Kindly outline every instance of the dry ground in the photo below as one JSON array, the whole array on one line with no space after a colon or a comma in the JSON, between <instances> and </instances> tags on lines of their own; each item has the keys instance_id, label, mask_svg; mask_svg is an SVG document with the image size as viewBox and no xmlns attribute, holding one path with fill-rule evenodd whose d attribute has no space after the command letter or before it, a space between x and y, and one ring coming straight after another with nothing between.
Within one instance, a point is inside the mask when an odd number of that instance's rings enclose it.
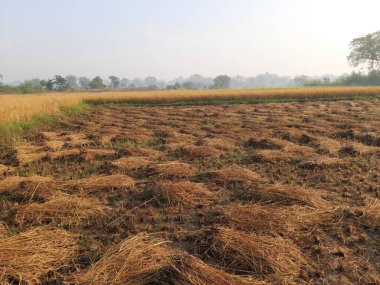
<instances>
[{"instance_id":1,"label":"dry ground","mask_svg":"<svg viewBox=\"0 0 380 285\"><path fill-rule=\"evenodd\" d=\"M25 144L0 154L0 284L232 284L379 284L380 258L380 101L344 101L300 103L171 107L122 107L102 108L68 119L58 126L36 135L30 133Z\"/></svg>"}]
</instances>

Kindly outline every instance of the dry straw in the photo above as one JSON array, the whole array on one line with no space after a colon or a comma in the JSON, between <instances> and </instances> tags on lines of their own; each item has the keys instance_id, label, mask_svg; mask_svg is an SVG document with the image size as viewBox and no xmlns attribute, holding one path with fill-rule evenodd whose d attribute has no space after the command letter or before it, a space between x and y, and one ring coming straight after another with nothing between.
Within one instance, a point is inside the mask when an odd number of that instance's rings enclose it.
<instances>
[{"instance_id":1,"label":"dry straw","mask_svg":"<svg viewBox=\"0 0 380 285\"><path fill-rule=\"evenodd\" d=\"M159 164L157 164L151 167L149 170L151 173L156 174L161 178L185 178L196 175L196 169L192 166L186 163L177 162L173 161L174 162L170 162Z\"/></svg>"},{"instance_id":2,"label":"dry straw","mask_svg":"<svg viewBox=\"0 0 380 285\"><path fill-rule=\"evenodd\" d=\"M273 185L262 185L255 187L249 188L251 189L245 191L242 195L244 199L253 201L258 202L264 202L279 203L287 205L291 205L296 204L305 206L309 206L319 208L325 208L331 205L330 203L322 198L315 190L311 189L307 189L299 187L295 187L290 185L285 185L277 183Z\"/></svg>"},{"instance_id":3,"label":"dry straw","mask_svg":"<svg viewBox=\"0 0 380 285\"><path fill-rule=\"evenodd\" d=\"M237 165L234 165L231 167L218 170L210 171L204 174L205 178L210 179L223 185L231 183L241 183L247 186L251 185L253 183L259 183L265 180L258 174L247 168L242 167Z\"/></svg>"},{"instance_id":4,"label":"dry straw","mask_svg":"<svg viewBox=\"0 0 380 285\"><path fill-rule=\"evenodd\" d=\"M195 183L187 181L181 182L162 182L157 185L157 190L158 194L162 195L163 199L170 205L183 205L188 206L205 205L210 204L213 196L212 192L210 192L204 184L199 183Z\"/></svg>"},{"instance_id":5,"label":"dry straw","mask_svg":"<svg viewBox=\"0 0 380 285\"><path fill-rule=\"evenodd\" d=\"M0 193L5 193L10 194L15 197L20 197L24 199L41 198L46 198L52 195L57 192L57 188L52 177L36 176L23 177L19 176L10 176L0 181Z\"/></svg>"},{"instance_id":6,"label":"dry straw","mask_svg":"<svg viewBox=\"0 0 380 285\"><path fill-rule=\"evenodd\" d=\"M90 193L97 192L102 190L123 189L132 187L135 183L134 179L128 176L119 174L115 174L113 175L109 175L107 176L101 175L69 181L64 184L66 187L70 187L84 191L86 193Z\"/></svg>"},{"instance_id":7,"label":"dry straw","mask_svg":"<svg viewBox=\"0 0 380 285\"><path fill-rule=\"evenodd\" d=\"M72 226L87 224L96 222L97 219L105 215L110 208L100 203L97 199L80 197L67 195L62 193L62 194L52 198L48 201L43 203L33 203L21 206L16 211L15 222L21 226L26 224L39 225L49 223Z\"/></svg>"},{"instance_id":8,"label":"dry straw","mask_svg":"<svg viewBox=\"0 0 380 285\"><path fill-rule=\"evenodd\" d=\"M207 285L211 284L226 285L261 285L266 284L252 278L232 275L209 265L196 258L186 253L170 248L168 242L150 235L144 234L140 234L126 240L118 245L110 248L97 263L94 264L88 271L81 275L77 276L77 284L120 285L174 284L179 285Z\"/></svg>"},{"instance_id":9,"label":"dry straw","mask_svg":"<svg viewBox=\"0 0 380 285\"><path fill-rule=\"evenodd\" d=\"M233 272L240 273L249 274L272 280L276 280L278 284L288 284L299 276L302 269L310 267L306 258L297 246L289 240L279 236L275 237L267 235L259 235L222 227L210 228L203 230L197 243L200 254L206 254L211 260L215 260L220 263L221 262L223 267Z\"/></svg>"},{"instance_id":10,"label":"dry straw","mask_svg":"<svg viewBox=\"0 0 380 285\"><path fill-rule=\"evenodd\" d=\"M46 227L38 227L17 235L0 239L0 282L12 282L16 279L18 284L41 284L41 278L50 272L54 272L65 267L69 266L70 261L74 259L77 253L77 245L75 235L63 230Z\"/></svg>"},{"instance_id":11,"label":"dry straw","mask_svg":"<svg viewBox=\"0 0 380 285\"><path fill-rule=\"evenodd\" d=\"M151 162L147 159L140 157L136 157L132 156L130 157L124 157L114 161L110 163L115 166L122 172L128 172L137 170L148 166Z\"/></svg>"}]
</instances>

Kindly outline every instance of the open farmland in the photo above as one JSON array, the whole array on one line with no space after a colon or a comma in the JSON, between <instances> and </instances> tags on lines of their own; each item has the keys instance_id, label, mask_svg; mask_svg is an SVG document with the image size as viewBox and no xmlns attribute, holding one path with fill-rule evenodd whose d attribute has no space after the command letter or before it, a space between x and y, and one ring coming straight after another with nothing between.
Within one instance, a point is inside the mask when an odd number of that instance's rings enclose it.
<instances>
[{"instance_id":1,"label":"open farmland","mask_svg":"<svg viewBox=\"0 0 380 285\"><path fill-rule=\"evenodd\" d=\"M84 113L62 118L61 122L40 132L26 134L23 143L1 151L0 159L0 284L194 284L380 284L380 258L380 100L368 101L333 101L251 104L236 104L173 106L113 106L91 109ZM119 94L110 93L107 101L120 101ZM158 96L157 93L146 93L146 102L155 100L148 96ZM84 96L83 100L105 95L89 94ZM161 102L172 102L169 94ZM127 101L141 103L139 95L135 99ZM62 94L63 99L74 95Z\"/></svg>"}]
</instances>

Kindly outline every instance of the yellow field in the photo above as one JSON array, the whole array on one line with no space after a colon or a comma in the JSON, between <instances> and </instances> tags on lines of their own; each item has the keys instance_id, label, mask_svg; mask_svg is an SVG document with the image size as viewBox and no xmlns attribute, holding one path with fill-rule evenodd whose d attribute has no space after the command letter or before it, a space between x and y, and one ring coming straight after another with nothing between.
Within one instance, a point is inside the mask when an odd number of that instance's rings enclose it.
<instances>
[{"instance_id":1,"label":"yellow field","mask_svg":"<svg viewBox=\"0 0 380 285\"><path fill-rule=\"evenodd\" d=\"M92 93L88 92L78 93L59 93L31 94L27 95L13 94L0 95L0 123L24 121L36 115L55 113L62 108L85 102L96 103L119 102L135 102L170 103L178 101L221 100L255 99L294 98L324 98L354 96L376 96L380 95L380 87L332 87L328 88L293 88L271 89L219 90L171 90L132 92L110 92Z\"/></svg>"}]
</instances>

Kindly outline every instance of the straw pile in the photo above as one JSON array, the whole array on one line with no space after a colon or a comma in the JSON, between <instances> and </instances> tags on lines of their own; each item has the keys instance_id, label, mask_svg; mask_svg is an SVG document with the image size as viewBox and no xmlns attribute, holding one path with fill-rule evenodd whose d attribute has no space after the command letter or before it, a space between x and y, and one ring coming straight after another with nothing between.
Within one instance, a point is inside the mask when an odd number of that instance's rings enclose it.
<instances>
[{"instance_id":1,"label":"straw pile","mask_svg":"<svg viewBox=\"0 0 380 285\"><path fill-rule=\"evenodd\" d=\"M129 148L125 148L121 150L120 149L120 154L126 156L136 156L154 159L158 158L164 155L162 152L155 150L146 148L142 148L133 147Z\"/></svg>"},{"instance_id":2,"label":"straw pile","mask_svg":"<svg viewBox=\"0 0 380 285\"><path fill-rule=\"evenodd\" d=\"M71 159L76 159L80 158L81 154L81 151L78 149L68 149L70 150L65 150L57 151L50 153L49 154L50 159L54 160Z\"/></svg>"},{"instance_id":3,"label":"straw pile","mask_svg":"<svg viewBox=\"0 0 380 285\"><path fill-rule=\"evenodd\" d=\"M177 162L173 161L174 162L171 162L159 164L152 166L149 170L151 173L156 174L161 178L185 178L196 175L196 169L190 165L186 163Z\"/></svg>"},{"instance_id":4,"label":"straw pile","mask_svg":"<svg viewBox=\"0 0 380 285\"><path fill-rule=\"evenodd\" d=\"M321 198L315 191L311 189L297 188L293 186L278 183L273 185L262 185L242 191L235 193L239 199L260 202L280 203L286 205L293 205L295 204L320 208L325 208L329 206L329 202Z\"/></svg>"},{"instance_id":5,"label":"straw pile","mask_svg":"<svg viewBox=\"0 0 380 285\"><path fill-rule=\"evenodd\" d=\"M46 141L45 144L49 149L53 151L57 151L61 149L65 144L65 142L60 140L53 140L49 141Z\"/></svg>"},{"instance_id":6,"label":"straw pile","mask_svg":"<svg viewBox=\"0 0 380 285\"><path fill-rule=\"evenodd\" d=\"M12 172L13 168L14 167L5 166L7 165L0 164L0 176L8 174L10 172Z\"/></svg>"},{"instance_id":7,"label":"straw pile","mask_svg":"<svg viewBox=\"0 0 380 285\"><path fill-rule=\"evenodd\" d=\"M17 159L20 165L24 165L29 164L33 162L39 161L48 156L46 152L41 152L41 148L37 146L28 145L30 146L25 146L17 147L16 149L17 155Z\"/></svg>"},{"instance_id":8,"label":"straw pile","mask_svg":"<svg viewBox=\"0 0 380 285\"><path fill-rule=\"evenodd\" d=\"M278 207L274 208L257 204L250 204L246 205L236 204L229 204L222 207L221 211L226 218L228 225L239 230L258 233L286 233L293 230L294 227L291 222L292 212L283 208Z\"/></svg>"},{"instance_id":9,"label":"straw pile","mask_svg":"<svg viewBox=\"0 0 380 285\"><path fill-rule=\"evenodd\" d=\"M128 172L137 170L148 166L151 162L147 159L140 157L136 157L130 156L132 157L124 157L110 163L113 165L117 167L120 171L124 172Z\"/></svg>"},{"instance_id":10,"label":"straw pile","mask_svg":"<svg viewBox=\"0 0 380 285\"><path fill-rule=\"evenodd\" d=\"M191 206L202 205L206 205L210 203L213 196L212 192L210 192L204 184L199 183L195 183L187 181L181 182L162 182L157 185L157 192L162 195L165 202L171 205L182 205Z\"/></svg>"},{"instance_id":11,"label":"straw pile","mask_svg":"<svg viewBox=\"0 0 380 285\"><path fill-rule=\"evenodd\" d=\"M232 275L206 264L197 258L169 247L168 242L158 238L145 234L140 234L126 240L118 245L109 249L100 260L96 263L86 272L82 275L77 277L77 284L118 285L137 285L160 284L193 285L206 285L210 284L227 285L264 285L265 283L246 277Z\"/></svg>"},{"instance_id":12,"label":"straw pile","mask_svg":"<svg viewBox=\"0 0 380 285\"><path fill-rule=\"evenodd\" d=\"M84 156L85 160L87 161L91 161L97 159L95 158L110 157L116 155L116 151L115 150L105 149L86 149Z\"/></svg>"},{"instance_id":13,"label":"straw pile","mask_svg":"<svg viewBox=\"0 0 380 285\"><path fill-rule=\"evenodd\" d=\"M232 183L241 183L247 186L251 185L253 183L258 183L264 180L260 175L248 169L237 165L233 165L232 167L207 172L204 176L206 178L224 185Z\"/></svg>"},{"instance_id":14,"label":"straw pile","mask_svg":"<svg viewBox=\"0 0 380 285\"><path fill-rule=\"evenodd\" d=\"M180 147L178 150L179 153L184 156L191 160L194 160L198 158L211 159L218 159L223 153L223 151L211 146L196 146L187 145Z\"/></svg>"},{"instance_id":15,"label":"straw pile","mask_svg":"<svg viewBox=\"0 0 380 285\"><path fill-rule=\"evenodd\" d=\"M97 263L96 263L84 274L78 277L77 284L120 285L134 285L153 284L154 281L160 280L161 276L165 275L165 271L169 271L171 263L170 256L170 249L166 241L143 234L139 234L126 240L118 245L110 248Z\"/></svg>"},{"instance_id":16,"label":"straw pile","mask_svg":"<svg viewBox=\"0 0 380 285\"><path fill-rule=\"evenodd\" d=\"M275 278L279 281L289 281L299 276L301 267L308 267L308 262L297 246L290 241L278 236L274 237L267 235L258 235L244 232L222 227L205 229L198 243L200 253L207 252L209 258L221 260L223 267L235 272L259 275L263 277L266 275L271 275L271 279Z\"/></svg>"},{"instance_id":17,"label":"straw pile","mask_svg":"<svg viewBox=\"0 0 380 285\"><path fill-rule=\"evenodd\" d=\"M17 176L10 176L0 181L0 193L6 193L10 194L15 197L20 197L24 199L41 198L45 198L50 196L54 194L57 190L52 177L36 176L23 177Z\"/></svg>"},{"instance_id":18,"label":"straw pile","mask_svg":"<svg viewBox=\"0 0 380 285\"><path fill-rule=\"evenodd\" d=\"M75 258L77 251L76 239L74 235L63 230L46 227L38 227L22 233L18 235L0 239L0 265L1 271L0 278L0 282L11 282L16 281L17 284L40 284L40 278L50 272L54 272L67 266L71 260Z\"/></svg>"},{"instance_id":19,"label":"straw pile","mask_svg":"<svg viewBox=\"0 0 380 285\"><path fill-rule=\"evenodd\" d=\"M59 224L69 226L73 226L85 224L95 223L97 218L104 216L110 208L101 204L97 199L91 198L85 198L63 194L55 196L48 201L43 203L33 203L21 206L17 210L15 217L15 222L21 226L28 224L36 225L47 224Z\"/></svg>"},{"instance_id":20,"label":"straw pile","mask_svg":"<svg viewBox=\"0 0 380 285\"><path fill-rule=\"evenodd\" d=\"M134 179L128 176L119 174L115 174L113 175L109 175L107 176L103 175L99 175L81 179L69 181L64 184L65 186L81 190L87 193L91 193L96 192L101 190L114 189L124 189L132 187L135 183Z\"/></svg>"}]
</instances>

